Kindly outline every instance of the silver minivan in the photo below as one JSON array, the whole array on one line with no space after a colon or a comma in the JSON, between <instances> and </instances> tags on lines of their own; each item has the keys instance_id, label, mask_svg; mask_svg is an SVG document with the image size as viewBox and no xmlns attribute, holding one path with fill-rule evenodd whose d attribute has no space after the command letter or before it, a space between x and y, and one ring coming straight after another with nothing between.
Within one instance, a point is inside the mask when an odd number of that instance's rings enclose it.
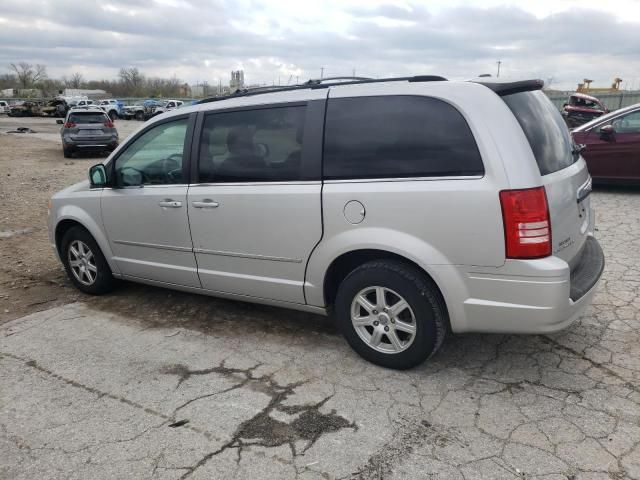
<instances>
[{"instance_id":1,"label":"silver minivan","mask_svg":"<svg viewBox=\"0 0 640 480\"><path fill-rule=\"evenodd\" d=\"M410 368L436 352L447 332L545 333L562 329L579 317L591 300L604 267L604 255L594 236L594 215L590 206L591 178L560 114L541 91L542 81L499 82L489 79L455 82L434 76L389 79L317 82L289 88L240 93L168 112L146 123L115 150L104 163L91 167L88 180L55 194L51 201L49 223L51 243L76 287L89 294L106 294L118 279L332 315L351 346L367 360L390 368Z\"/></svg>"}]
</instances>

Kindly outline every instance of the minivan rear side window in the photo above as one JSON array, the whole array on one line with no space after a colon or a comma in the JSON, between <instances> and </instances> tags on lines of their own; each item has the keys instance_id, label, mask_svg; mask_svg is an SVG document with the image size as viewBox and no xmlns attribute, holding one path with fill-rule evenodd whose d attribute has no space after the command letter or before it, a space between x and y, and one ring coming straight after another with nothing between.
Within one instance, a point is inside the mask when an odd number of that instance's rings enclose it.
<instances>
[{"instance_id":1,"label":"minivan rear side window","mask_svg":"<svg viewBox=\"0 0 640 480\"><path fill-rule=\"evenodd\" d=\"M323 170L324 179L392 178L445 176L472 176L484 174L484 168L476 142L466 121L455 107L439 99L417 96L382 96L329 99L326 116Z\"/></svg>"},{"instance_id":2,"label":"minivan rear side window","mask_svg":"<svg viewBox=\"0 0 640 480\"><path fill-rule=\"evenodd\" d=\"M573 144L567 127L558 110L542 91L522 92L504 96L502 98L515 116L527 138L539 168L541 175L546 175L568 167L578 159L578 155L573 155Z\"/></svg>"}]
</instances>

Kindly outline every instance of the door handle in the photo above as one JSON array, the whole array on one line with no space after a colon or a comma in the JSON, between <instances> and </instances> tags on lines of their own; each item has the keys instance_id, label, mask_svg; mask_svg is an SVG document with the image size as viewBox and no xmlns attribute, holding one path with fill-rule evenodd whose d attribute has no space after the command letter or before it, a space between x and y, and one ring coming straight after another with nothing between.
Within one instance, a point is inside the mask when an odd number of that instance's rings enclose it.
<instances>
[{"instance_id":1,"label":"door handle","mask_svg":"<svg viewBox=\"0 0 640 480\"><path fill-rule=\"evenodd\" d=\"M182 206L182 202L179 201L175 201L171 199L166 199L164 200L159 202L158 205L164 208L179 208Z\"/></svg>"},{"instance_id":2,"label":"door handle","mask_svg":"<svg viewBox=\"0 0 640 480\"><path fill-rule=\"evenodd\" d=\"M196 201L192 202L193 207L196 208L217 208L220 204L209 199L205 199L204 201Z\"/></svg>"}]
</instances>

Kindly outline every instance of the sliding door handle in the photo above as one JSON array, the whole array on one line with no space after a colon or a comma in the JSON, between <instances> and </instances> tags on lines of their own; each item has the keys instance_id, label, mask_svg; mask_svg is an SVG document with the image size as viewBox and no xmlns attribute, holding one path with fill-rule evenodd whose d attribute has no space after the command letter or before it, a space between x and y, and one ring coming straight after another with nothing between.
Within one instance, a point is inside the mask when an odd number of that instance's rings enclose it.
<instances>
[{"instance_id":1,"label":"sliding door handle","mask_svg":"<svg viewBox=\"0 0 640 480\"><path fill-rule=\"evenodd\" d=\"M193 201L192 204L194 208L217 208L220 204L209 199L206 199L202 201Z\"/></svg>"},{"instance_id":2,"label":"sliding door handle","mask_svg":"<svg viewBox=\"0 0 640 480\"><path fill-rule=\"evenodd\" d=\"M179 201L175 201L171 199L166 199L160 202L157 204L161 207L166 208L181 208L183 203Z\"/></svg>"}]
</instances>

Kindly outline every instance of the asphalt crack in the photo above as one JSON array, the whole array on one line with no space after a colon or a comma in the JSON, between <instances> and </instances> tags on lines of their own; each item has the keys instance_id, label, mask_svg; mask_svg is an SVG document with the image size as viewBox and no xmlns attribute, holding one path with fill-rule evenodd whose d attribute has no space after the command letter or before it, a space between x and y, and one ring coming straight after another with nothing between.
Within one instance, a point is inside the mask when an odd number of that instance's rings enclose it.
<instances>
[{"instance_id":1,"label":"asphalt crack","mask_svg":"<svg viewBox=\"0 0 640 480\"><path fill-rule=\"evenodd\" d=\"M285 405L286 401L298 388L308 382L304 381L281 385L275 381L272 374L253 377L254 370L261 365L256 365L247 369L229 368L223 361L219 366L200 370L191 370L183 365L173 365L163 368L162 373L179 375L178 385L195 375L220 374L228 378L235 378L239 382L226 389L197 397L176 408L175 413L194 401L215 396L238 388L247 387L270 396L268 404L259 412L239 425L230 440L217 449L207 454L179 478L183 479L188 477L214 457L230 449L237 449L237 463L240 463L243 449L252 446L259 446L269 448L288 445L294 457L302 455L317 442L322 435L349 428L357 431L357 424L349 421L332 410L328 413L323 413L319 410L334 396L330 395L316 403L301 405ZM276 411L296 417L292 421L286 422L275 418L271 415ZM307 442L299 453L295 444L300 441Z\"/></svg>"}]
</instances>

